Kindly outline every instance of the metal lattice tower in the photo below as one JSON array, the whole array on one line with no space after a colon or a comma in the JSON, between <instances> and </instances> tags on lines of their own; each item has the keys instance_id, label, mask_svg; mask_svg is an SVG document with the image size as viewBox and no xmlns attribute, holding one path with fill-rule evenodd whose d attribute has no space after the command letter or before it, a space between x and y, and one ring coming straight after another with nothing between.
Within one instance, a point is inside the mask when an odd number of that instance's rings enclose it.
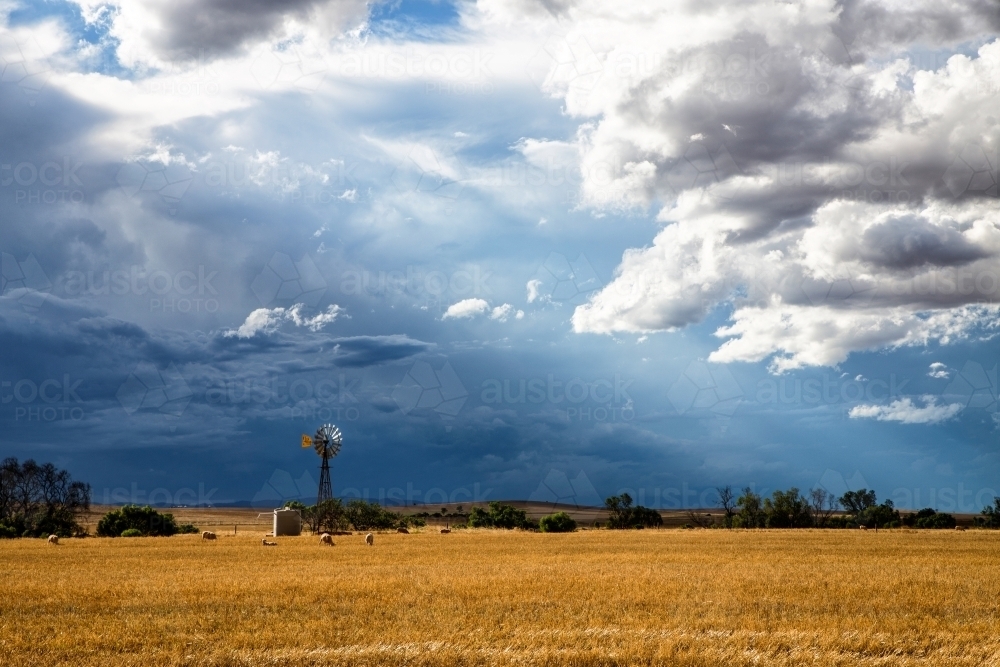
<instances>
[{"instance_id":1,"label":"metal lattice tower","mask_svg":"<svg viewBox=\"0 0 1000 667\"><path fill-rule=\"evenodd\" d=\"M308 447L310 443L322 460L320 469L321 471L317 499L317 505L333 498L329 461L339 453L342 443L342 433L335 425L325 424L319 428L313 437L303 436L303 447Z\"/></svg>"}]
</instances>

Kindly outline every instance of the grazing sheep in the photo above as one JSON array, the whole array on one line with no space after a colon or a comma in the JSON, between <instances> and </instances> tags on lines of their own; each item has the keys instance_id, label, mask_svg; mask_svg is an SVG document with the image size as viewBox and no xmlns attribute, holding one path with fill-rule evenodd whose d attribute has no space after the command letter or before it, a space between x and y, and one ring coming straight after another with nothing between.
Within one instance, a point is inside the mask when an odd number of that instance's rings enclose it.
<instances>
[{"instance_id":1,"label":"grazing sheep","mask_svg":"<svg viewBox=\"0 0 1000 667\"><path fill-rule=\"evenodd\" d=\"M409 531L404 527L400 527L398 528L397 529L397 533L405 534L409 534Z\"/></svg>"},{"instance_id":2,"label":"grazing sheep","mask_svg":"<svg viewBox=\"0 0 1000 667\"><path fill-rule=\"evenodd\" d=\"M59 538L58 536L53 534L48 537L48 543L51 544L58 545L59 543Z\"/></svg>"},{"instance_id":3,"label":"grazing sheep","mask_svg":"<svg viewBox=\"0 0 1000 667\"><path fill-rule=\"evenodd\" d=\"M966 527L962 526L957 526L954 528L958 531L965 531L966 529Z\"/></svg>"},{"instance_id":4,"label":"grazing sheep","mask_svg":"<svg viewBox=\"0 0 1000 667\"><path fill-rule=\"evenodd\" d=\"M323 533L320 537L320 544L327 544L331 546L335 545L333 544L332 536L328 533Z\"/></svg>"},{"instance_id":5,"label":"grazing sheep","mask_svg":"<svg viewBox=\"0 0 1000 667\"><path fill-rule=\"evenodd\" d=\"M203 531L202 535L202 539L205 540L214 540L216 539L216 535L214 532L208 531Z\"/></svg>"},{"instance_id":6,"label":"grazing sheep","mask_svg":"<svg viewBox=\"0 0 1000 667\"><path fill-rule=\"evenodd\" d=\"M451 532L450 528L442 528L440 531L441 534L448 534Z\"/></svg>"},{"instance_id":7,"label":"grazing sheep","mask_svg":"<svg viewBox=\"0 0 1000 667\"><path fill-rule=\"evenodd\" d=\"M372 546L373 545L374 537L372 533L368 533L365 538L365 541L368 546Z\"/></svg>"},{"instance_id":8,"label":"grazing sheep","mask_svg":"<svg viewBox=\"0 0 1000 667\"><path fill-rule=\"evenodd\" d=\"M867 526L862 525L858 527L860 528L860 530L866 531L868 529Z\"/></svg>"},{"instance_id":9,"label":"grazing sheep","mask_svg":"<svg viewBox=\"0 0 1000 667\"><path fill-rule=\"evenodd\" d=\"M277 542L270 542L265 539L262 539L262 546L277 546Z\"/></svg>"}]
</instances>

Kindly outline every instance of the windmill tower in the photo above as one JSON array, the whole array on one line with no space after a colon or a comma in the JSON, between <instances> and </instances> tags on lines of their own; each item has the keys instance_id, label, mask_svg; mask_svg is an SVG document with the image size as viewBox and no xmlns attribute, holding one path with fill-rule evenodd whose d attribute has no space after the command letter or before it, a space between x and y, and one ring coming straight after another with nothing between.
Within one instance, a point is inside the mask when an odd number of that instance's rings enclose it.
<instances>
[{"instance_id":1,"label":"windmill tower","mask_svg":"<svg viewBox=\"0 0 1000 667\"><path fill-rule=\"evenodd\" d=\"M321 471L317 499L317 505L333 498L329 464L329 460L339 453L342 443L342 433L334 424L323 424L311 438L307 435L302 435L302 447L312 446L321 458Z\"/></svg>"}]
</instances>

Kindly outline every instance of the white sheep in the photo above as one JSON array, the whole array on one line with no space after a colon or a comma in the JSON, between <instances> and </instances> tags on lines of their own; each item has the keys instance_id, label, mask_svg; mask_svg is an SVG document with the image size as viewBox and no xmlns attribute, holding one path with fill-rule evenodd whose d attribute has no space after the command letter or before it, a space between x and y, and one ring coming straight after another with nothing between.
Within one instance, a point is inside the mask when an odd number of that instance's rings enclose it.
<instances>
[{"instance_id":1,"label":"white sheep","mask_svg":"<svg viewBox=\"0 0 1000 667\"><path fill-rule=\"evenodd\" d=\"M217 538L215 533L210 531L203 531L202 535L202 539L205 540L214 540Z\"/></svg>"},{"instance_id":2,"label":"white sheep","mask_svg":"<svg viewBox=\"0 0 1000 667\"><path fill-rule=\"evenodd\" d=\"M374 537L372 533L368 533L365 538L365 541L368 546L372 546L373 545Z\"/></svg>"},{"instance_id":3,"label":"white sheep","mask_svg":"<svg viewBox=\"0 0 1000 667\"><path fill-rule=\"evenodd\" d=\"M334 544L332 537L329 533L323 533L320 537L320 545L325 544L333 546Z\"/></svg>"},{"instance_id":4,"label":"white sheep","mask_svg":"<svg viewBox=\"0 0 1000 667\"><path fill-rule=\"evenodd\" d=\"M59 543L59 538L58 536L53 534L49 536L47 540L49 544L58 545Z\"/></svg>"}]
</instances>

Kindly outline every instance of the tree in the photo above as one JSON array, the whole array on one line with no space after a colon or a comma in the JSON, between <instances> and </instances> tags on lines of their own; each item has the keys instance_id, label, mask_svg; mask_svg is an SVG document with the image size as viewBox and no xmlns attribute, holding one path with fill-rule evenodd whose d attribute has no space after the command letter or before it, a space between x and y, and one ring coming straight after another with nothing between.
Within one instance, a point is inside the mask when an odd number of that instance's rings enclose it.
<instances>
[{"instance_id":1,"label":"tree","mask_svg":"<svg viewBox=\"0 0 1000 667\"><path fill-rule=\"evenodd\" d=\"M326 500L319 504L308 507L302 511L302 516L312 532L338 532L346 530L350 525L343 505L340 499L335 498Z\"/></svg>"},{"instance_id":2,"label":"tree","mask_svg":"<svg viewBox=\"0 0 1000 667\"><path fill-rule=\"evenodd\" d=\"M345 509L345 514L347 519L355 529L360 531L393 529L399 526L401 517L397 514L381 507L379 503L357 499L349 501Z\"/></svg>"},{"instance_id":3,"label":"tree","mask_svg":"<svg viewBox=\"0 0 1000 667\"><path fill-rule=\"evenodd\" d=\"M534 529L538 526L527 518L526 512L511 505L493 501L489 503L489 511L476 507L472 508L468 521L468 526L474 528L529 529Z\"/></svg>"},{"instance_id":4,"label":"tree","mask_svg":"<svg viewBox=\"0 0 1000 667\"><path fill-rule=\"evenodd\" d=\"M793 487L786 491L774 490L772 497L763 500L763 510L765 517L765 526L775 528L792 528L807 527L812 525L808 502L799 492L797 488Z\"/></svg>"},{"instance_id":5,"label":"tree","mask_svg":"<svg viewBox=\"0 0 1000 667\"><path fill-rule=\"evenodd\" d=\"M641 506L632 506L633 501L629 493L624 493L619 496L612 496L606 499L605 506L609 513L608 529L628 529L652 527L658 527L662 525L662 516L655 510Z\"/></svg>"},{"instance_id":6,"label":"tree","mask_svg":"<svg viewBox=\"0 0 1000 667\"><path fill-rule=\"evenodd\" d=\"M1000 497L994 497L992 506L988 505L981 510L982 519L978 523L991 528L1000 527Z\"/></svg>"},{"instance_id":7,"label":"tree","mask_svg":"<svg viewBox=\"0 0 1000 667\"><path fill-rule=\"evenodd\" d=\"M858 491L848 491L840 498L840 502L857 525L869 527L889 527L900 524L899 512L895 510L893 502L887 499L881 504L876 504L877 499L874 490L862 489Z\"/></svg>"},{"instance_id":8,"label":"tree","mask_svg":"<svg viewBox=\"0 0 1000 667\"><path fill-rule=\"evenodd\" d=\"M716 488L718 495L720 505L724 511L724 517L723 521L726 528L732 528L734 519L736 513L735 506L735 496L731 486L727 485L728 486Z\"/></svg>"},{"instance_id":9,"label":"tree","mask_svg":"<svg viewBox=\"0 0 1000 667\"><path fill-rule=\"evenodd\" d=\"M809 498L809 510L812 516L813 525L817 527L825 527L829 521L834 511L839 507L839 503L834 495L822 488L815 488L810 491Z\"/></svg>"},{"instance_id":10,"label":"tree","mask_svg":"<svg viewBox=\"0 0 1000 667\"><path fill-rule=\"evenodd\" d=\"M628 493L624 493L619 496L612 496L606 499L605 506L609 513L608 528L615 529L622 529L631 527L632 503L632 498Z\"/></svg>"},{"instance_id":11,"label":"tree","mask_svg":"<svg viewBox=\"0 0 1000 667\"><path fill-rule=\"evenodd\" d=\"M37 536L47 533L65 537L85 534L85 530L76 522L78 513L90 510L91 486L72 479L67 471L57 469L51 464L40 465L29 459L20 464L16 458L8 458L0 462L0 534L28 536Z\"/></svg>"},{"instance_id":12,"label":"tree","mask_svg":"<svg viewBox=\"0 0 1000 667\"><path fill-rule=\"evenodd\" d=\"M839 500L840 504L842 505L848 514L855 516L876 505L876 495L874 490L861 489L857 491L847 491Z\"/></svg>"},{"instance_id":13,"label":"tree","mask_svg":"<svg viewBox=\"0 0 1000 667\"><path fill-rule=\"evenodd\" d=\"M565 512L559 512L542 517L539 522L541 532L553 533L562 532L573 532L577 526L575 520L571 518L569 514Z\"/></svg>"},{"instance_id":14,"label":"tree","mask_svg":"<svg viewBox=\"0 0 1000 667\"><path fill-rule=\"evenodd\" d=\"M938 529L953 528L957 525L957 521L952 515L945 513L940 513L931 508L924 508L913 514L909 514L902 518L902 524L907 526L924 529Z\"/></svg>"},{"instance_id":15,"label":"tree","mask_svg":"<svg viewBox=\"0 0 1000 667\"><path fill-rule=\"evenodd\" d=\"M172 514L166 513L162 514L149 506L126 505L118 509L110 511L103 516L97 526L97 535L104 537L121 537L126 531L136 531L143 536L169 536L177 534L179 530Z\"/></svg>"},{"instance_id":16,"label":"tree","mask_svg":"<svg viewBox=\"0 0 1000 667\"><path fill-rule=\"evenodd\" d=\"M745 487L735 503L738 510L734 519L734 526L746 528L759 528L765 525L765 515L763 511L761 497L752 491L749 487Z\"/></svg>"}]
</instances>

